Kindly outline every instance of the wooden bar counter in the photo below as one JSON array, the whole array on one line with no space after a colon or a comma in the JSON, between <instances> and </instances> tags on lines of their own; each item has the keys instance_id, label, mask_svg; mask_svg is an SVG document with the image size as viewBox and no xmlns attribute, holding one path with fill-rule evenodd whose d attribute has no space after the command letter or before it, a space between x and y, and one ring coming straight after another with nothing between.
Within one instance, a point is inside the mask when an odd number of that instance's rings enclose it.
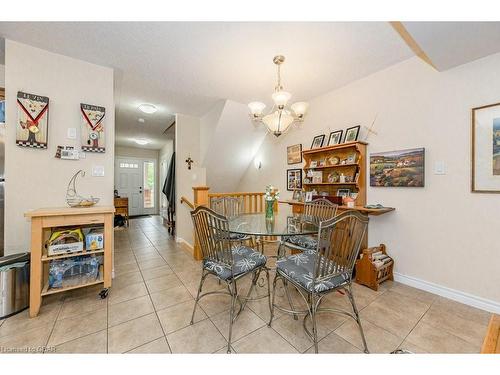
<instances>
[{"instance_id":1,"label":"wooden bar counter","mask_svg":"<svg viewBox=\"0 0 500 375\"><path fill-rule=\"evenodd\" d=\"M367 215L373 216L377 216L396 210L392 207L385 207L378 209L374 209L366 208L362 206L354 206L354 208L350 208L342 205L338 207L338 211L354 210ZM288 204L292 206L292 212L297 213L302 213L303 211L304 203L302 202L291 200L280 200L277 202L284 204Z\"/></svg>"}]
</instances>

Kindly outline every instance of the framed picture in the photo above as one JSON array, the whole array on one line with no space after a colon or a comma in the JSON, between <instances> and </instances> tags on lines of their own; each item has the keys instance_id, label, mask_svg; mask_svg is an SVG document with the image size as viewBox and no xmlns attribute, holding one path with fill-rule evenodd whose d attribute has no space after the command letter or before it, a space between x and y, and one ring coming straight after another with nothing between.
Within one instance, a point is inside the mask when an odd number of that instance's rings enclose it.
<instances>
[{"instance_id":1,"label":"framed picture","mask_svg":"<svg viewBox=\"0 0 500 375\"><path fill-rule=\"evenodd\" d=\"M289 191L293 191L297 189L302 189L302 169L288 169L287 172L287 190Z\"/></svg>"},{"instance_id":2,"label":"framed picture","mask_svg":"<svg viewBox=\"0 0 500 375\"><path fill-rule=\"evenodd\" d=\"M332 132L330 133L328 142L328 146L332 146L335 145L340 144L342 140L343 130L337 130L339 131Z\"/></svg>"},{"instance_id":3,"label":"framed picture","mask_svg":"<svg viewBox=\"0 0 500 375\"><path fill-rule=\"evenodd\" d=\"M350 196L351 190L349 189L339 189L338 188L336 196L337 195L339 197L343 197Z\"/></svg>"},{"instance_id":4,"label":"framed picture","mask_svg":"<svg viewBox=\"0 0 500 375\"><path fill-rule=\"evenodd\" d=\"M377 153L370 154L370 186L379 187L424 187L425 181L425 148L411 149L396 151Z\"/></svg>"},{"instance_id":5,"label":"framed picture","mask_svg":"<svg viewBox=\"0 0 500 375\"><path fill-rule=\"evenodd\" d=\"M472 109L471 150L472 150L471 165L471 191L474 193L500 193L500 103L497 103Z\"/></svg>"},{"instance_id":6,"label":"framed picture","mask_svg":"<svg viewBox=\"0 0 500 375\"><path fill-rule=\"evenodd\" d=\"M16 129L16 144L19 146L40 149L47 149L48 127L49 98L47 97L22 92L18 92L17 96L18 112L18 123Z\"/></svg>"},{"instance_id":7,"label":"framed picture","mask_svg":"<svg viewBox=\"0 0 500 375\"><path fill-rule=\"evenodd\" d=\"M105 108L98 106L81 103L80 105L81 117L81 134L82 150L88 152L105 153L105 135L104 128Z\"/></svg>"},{"instance_id":8,"label":"framed picture","mask_svg":"<svg viewBox=\"0 0 500 375\"><path fill-rule=\"evenodd\" d=\"M287 164L297 164L302 162L302 144L295 144L297 145L288 146L287 149Z\"/></svg>"},{"instance_id":9,"label":"framed picture","mask_svg":"<svg viewBox=\"0 0 500 375\"><path fill-rule=\"evenodd\" d=\"M323 142L325 137L324 133L323 135L319 135L315 137L314 138L311 147L311 149L319 148L323 146Z\"/></svg>"},{"instance_id":10,"label":"framed picture","mask_svg":"<svg viewBox=\"0 0 500 375\"><path fill-rule=\"evenodd\" d=\"M300 189L295 189L293 192L292 200L299 201L303 200L302 199L302 190Z\"/></svg>"},{"instance_id":11,"label":"framed picture","mask_svg":"<svg viewBox=\"0 0 500 375\"><path fill-rule=\"evenodd\" d=\"M346 134L345 136L344 143L357 141L360 129L360 128L359 124L358 126L351 127L346 130Z\"/></svg>"},{"instance_id":12,"label":"framed picture","mask_svg":"<svg viewBox=\"0 0 500 375\"><path fill-rule=\"evenodd\" d=\"M311 202L312 201L312 197L313 197L312 191L308 192L306 192L305 195L305 200L303 201L307 202Z\"/></svg>"}]
</instances>

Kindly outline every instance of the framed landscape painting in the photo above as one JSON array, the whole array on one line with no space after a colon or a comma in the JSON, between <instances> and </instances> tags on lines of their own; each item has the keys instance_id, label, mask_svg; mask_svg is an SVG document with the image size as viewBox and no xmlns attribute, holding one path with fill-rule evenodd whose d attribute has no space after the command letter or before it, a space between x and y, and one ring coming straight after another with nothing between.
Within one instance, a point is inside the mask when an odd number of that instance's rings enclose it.
<instances>
[{"instance_id":1,"label":"framed landscape painting","mask_svg":"<svg viewBox=\"0 0 500 375\"><path fill-rule=\"evenodd\" d=\"M379 187L423 187L425 182L425 148L411 149L378 153L374 153L370 155L370 186Z\"/></svg>"},{"instance_id":2,"label":"framed landscape painting","mask_svg":"<svg viewBox=\"0 0 500 375\"><path fill-rule=\"evenodd\" d=\"M478 193L500 193L500 103L497 103L472 109L472 126L471 137L472 143L471 148L472 152L471 191Z\"/></svg>"}]
</instances>

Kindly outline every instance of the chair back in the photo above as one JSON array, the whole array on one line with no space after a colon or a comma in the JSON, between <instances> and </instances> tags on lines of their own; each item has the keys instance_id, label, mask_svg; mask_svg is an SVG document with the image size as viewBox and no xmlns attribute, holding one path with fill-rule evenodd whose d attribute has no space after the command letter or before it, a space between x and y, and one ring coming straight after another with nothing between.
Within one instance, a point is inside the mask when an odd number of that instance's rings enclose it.
<instances>
[{"instance_id":1,"label":"chair back","mask_svg":"<svg viewBox=\"0 0 500 375\"><path fill-rule=\"evenodd\" d=\"M210 207L212 210L220 215L224 215L225 217L224 197L212 197L210 200Z\"/></svg>"},{"instance_id":2,"label":"chair back","mask_svg":"<svg viewBox=\"0 0 500 375\"><path fill-rule=\"evenodd\" d=\"M226 196L228 197L224 197L224 202L225 216L230 218L233 217L240 215L244 210L243 199L242 197L234 197Z\"/></svg>"},{"instance_id":3,"label":"chair back","mask_svg":"<svg viewBox=\"0 0 500 375\"><path fill-rule=\"evenodd\" d=\"M229 227L227 218L204 206L198 206L191 214L195 231L202 253L204 260L209 260L220 263L225 266L231 268L233 262L229 233Z\"/></svg>"},{"instance_id":4,"label":"chair back","mask_svg":"<svg viewBox=\"0 0 500 375\"><path fill-rule=\"evenodd\" d=\"M346 279L351 279L355 263L359 253L362 241L367 229L368 221L368 217L356 211L346 211L328 220L320 222L318 237L318 244L316 262L313 277L313 282L320 281L338 275L344 275Z\"/></svg>"},{"instance_id":5,"label":"chair back","mask_svg":"<svg viewBox=\"0 0 500 375\"><path fill-rule=\"evenodd\" d=\"M319 198L305 204L304 209L304 213L306 216L310 216L316 219L321 222L333 218L336 214L338 205L331 202L325 198Z\"/></svg>"},{"instance_id":6,"label":"chair back","mask_svg":"<svg viewBox=\"0 0 500 375\"><path fill-rule=\"evenodd\" d=\"M228 217L234 217L240 215L244 210L244 206L243 197L222 196L224 197L212 197L210 201L210 208L219 214Z\"/></svg>"}]
</instances>

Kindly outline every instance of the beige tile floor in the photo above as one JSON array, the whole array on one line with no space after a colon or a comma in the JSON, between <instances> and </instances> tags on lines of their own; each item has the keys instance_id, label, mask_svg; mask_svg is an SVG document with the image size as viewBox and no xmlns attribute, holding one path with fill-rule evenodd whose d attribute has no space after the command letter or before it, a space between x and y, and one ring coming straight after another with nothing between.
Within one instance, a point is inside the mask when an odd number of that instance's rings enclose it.
<instances>
[{"instance_id":1,"label":"beige tile floor","mask_svg":"<svg viewBox=\"0 0 500 375\"><path fill-rule=\"evenodd\" d=\"M200 274L200 265L169 236L158 217L131 219L130 228L115 231L115 278L108 298L102 301L98 295L99 287L85 288L68 293L55 295L45 299L39 316L29 320L27 311L0 321L0 352L15 348L44 348L47 353L225 353L227 343L229 298L222 296L211 296L202 301L193 326L189 324ZM354 291L371 353L388 353L398 348L404 348L416 353L479 353L489 318L489 313L394 282L385 282L378 292L355 284ZM290 316L278 313L270 329L267 325L269 310L266 300L250 303L234 325L232 347L236 353L313 353L312 343L303 331L301 320L296 321ZM326 314L319 318L319 350L323 353L360 353L362 346L356 324L339 316ZM347 297L336 293L326 297L325 306L348 307ZM207 279L205 289L217 289L221 287L214 279ZM242 280L240 290L248 288L248 280ZM283 289L279 287L278 300L282 302ZM295 292L293 297L297 306L300 302ZM263 293L264 288L259 288L257 293Z\"/></svg>"}]
</instances>

